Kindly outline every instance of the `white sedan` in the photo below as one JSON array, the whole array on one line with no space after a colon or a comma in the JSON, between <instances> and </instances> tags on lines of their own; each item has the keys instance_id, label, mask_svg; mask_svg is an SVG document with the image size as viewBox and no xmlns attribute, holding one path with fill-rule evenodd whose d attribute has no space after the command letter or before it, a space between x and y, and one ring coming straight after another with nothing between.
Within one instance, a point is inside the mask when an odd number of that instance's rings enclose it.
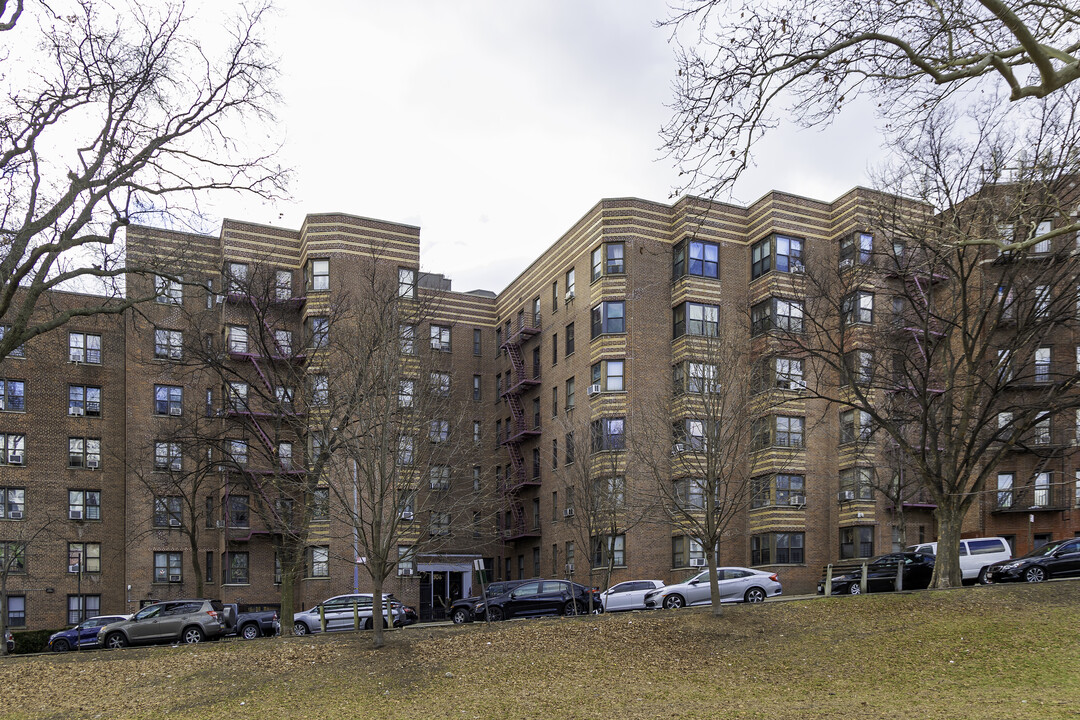
<instances>
[{"instance_id":1,"label":"white sedan","mask_svg":"<svg viewBox=\"0 0 1080 720\"><path fill-rule=\"evenodd\" d=\"M718 584L721 602L742 602L755 603L762 602L768 597L773 597L782 594L782 587L775 573L740 567L719 567L718 572ZM686 606L711 604L711 593L709 579L709 571L705 570L685 582L666 586L648 593L644 603L650 608L674 609Z\"/></svg>"},{"instance_id":2,"label":"white sedan","mask_svg":"<svg viewBox=\"0 0 1080 720\"><path fill-rule=\"evenodd\" d=\"M644 598L647 593L663 587L664 583L659 580L639 580L622 582L610 588L601 595L603 605L606 612L646 609Z\"/></svg>"}]
</instances>

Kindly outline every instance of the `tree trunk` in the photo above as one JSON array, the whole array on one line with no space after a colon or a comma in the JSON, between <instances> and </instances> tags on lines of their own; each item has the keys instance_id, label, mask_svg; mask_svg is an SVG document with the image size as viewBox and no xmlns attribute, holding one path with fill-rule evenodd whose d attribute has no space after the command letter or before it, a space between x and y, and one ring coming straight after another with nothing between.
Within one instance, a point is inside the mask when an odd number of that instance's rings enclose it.
<instances>
[{"instance_id":1,"label":"tree trunk","mask_svg":"<svg viewBox=\"0 0 1080 720\"><path fill-rule=\"evenodd\" d=\"M959 546L963 516L963 512L960 508L945 504L941 504L937 509L938 530L937 549L932 587L939 588L960 587L962 578L961 571L959 564Z\"/></svg>"},{"instance_id":2,"label":"tree trunk","mask_svg":"<svg viewBox=\"0 0 1080 720\"><path fill-rule=\"evenodd\" d=\"M373 593L372 616L373 638L373 647L377 649L383 647L385 643L384 637L383 618L383 572L375 572L373 579ZM381 567L376 569L381 571Z\"/></svg>"},{"instance_id":3,"label":"tree trunk","mask_svg":"<svg viewBox=\"0 0 1080 720\"><path fill-rule=\"evenodd\" d=\"M191 552L192 562L192 568L195 576L196 586L196 597L201 598L205 597L204 573L200 561L200 548L196 533L194 529L188 535Z\"/></svg>"},{"instance_id":4,"label":"tree trunk","mask_svg":"<svg viewBox=\"0 0 1080 720\"><path fill-rule=\"evenodd\" d=\"M280 619L282 635L294 635L294 626L293 617L295 610L294 600L296 587L294 569L291 564L286 564L283 556L283 562L281 584L279 597L281 606Z\"/></svg>"},{"instance_id":5,"label":"tree trunk","mask_svg":"<svg viewBox=\"0 0 1080 720\"><path fill-rule=\"evenodd\" d=\"M719 588L718 565L718 552L715 546L705 549L709 567L709 581L711 597L711 603L712 615L715 617L721 617L723 613Z\"/></svg>"}]
</instances>

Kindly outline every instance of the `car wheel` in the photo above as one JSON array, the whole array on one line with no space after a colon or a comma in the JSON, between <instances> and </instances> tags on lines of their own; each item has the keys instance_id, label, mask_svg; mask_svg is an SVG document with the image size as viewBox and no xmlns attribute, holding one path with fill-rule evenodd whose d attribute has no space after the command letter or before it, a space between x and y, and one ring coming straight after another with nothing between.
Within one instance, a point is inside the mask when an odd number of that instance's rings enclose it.
<instances>
[{"instance_id":1,"label":"car wheel","mask_svg":"<svg viewBox=\"0 0 1080 720\"><path fill-rule=\"evenodd\" d=\"M566 603L563 608L563 615L568 616L588 614L587 613L585 606L581 603L575 600L571 600Z\"/></svg>"},{"instance_id":2,"label":"car wheel","mask_svg":"<svg viewBox=\"0 0 1080 720\"><path fill-rule=\"evenodd\" d=\"M987 568L983 567L980 571L976 580L977 584L983 585L988 584L987 575Z\"/></svg>"},{"instance_id":3,"label":"car wheel","mask_svg":"<svg viewBox=\"0 0 1080 720\"><path fill-rule=\"evenodd\" d=\"M105 640L105 647L109 649L120 649L125 647L129 644L126 638L121 632L114 632L107 636Z\"/></svg>"},{"instance_id":4,"label":"car wheel","mask_svg":"<svg viewBox=\"0 0 1080 720\"><path fill-rule=\"evenodd\" d=\"M674 593L664 598L663 603L663 607L666 609L677 609L682 607L685 605L685 601L683 597Z\"/></svg>"},{"instance_id":5,"label":"car wheel","mask_svg":"<svg viewBox=\"0 0 1080 720\"><path fill-rule=\"evenodd\" d=\"M254 624L246 624L241 630L240 634L243 639L248 640L258 638L261 634L258 626Z\"/></svg>"},{"instance_id":6,"label":"car wheel","mask_svg":"<svg viewBox=\"0 0 1080 720\"><path fill-rule=\"evenodd\" d=\"M847 590L848 594L853 595L859 595L862 591L860 583L856 582L849 584Z\"/></svg>"},{"instance_id":7,"label":"car wheel","mask_svg":"<svg viewBox=\"0 0 1080 720\"><path fill-rule=\"evenodd\" d=\"M373 617L368 617L365 621L363 625L364 630L373 630Z\"/></svg>"},{"instance_id":8,"label":"car wheel","mask_svg":"<svg viewBox=\"0 0 1080 720\"><path fill-rule=\"evenodd\" d=\"M204 633L200 628L193 626L185 629L182 634L182 642L186 644L196 644L200 642L204 639Z\"/></svg>"},{"instance_id":9,"label":"car wheel","mask_svg":"<svg viewBox=\"0 0 1080 720\"><path fill-rule=\"evenodd\" d=\"M1046 580L1046 572L1042 567L1034 566L1027 569L1024 573L1024 580L1029 583L1039 583Z\"/></svg>"},{"instance_id":10,"label":"car wheel","mask_svg":"<svg viewBox=\"0 0 1080 720\"><path fill-rule=\"evenodd\" d=\"M758 587L754 587L747 590L744 596L745 603L759 603L764 602L766 595L765 591Z\"/></svg>"},{"instance_id":11,"label":"car wheel","mask_svg":"<svg viewBox=\"0 0 1080 720\"><path fill-rule=\"evenodd\" d=\"M67 652L70 648L68 641L63 639L60 639L55 642L52 647L52 650L56 652Z\"/></svg>"},{"instance_id":12,"label":"car wheel","mask_svg":"<svg viewBox=\"0 0 1080 720\"><path fill-rule=\"evenodd\" d=\"M309 634L308 626L302 622L296 622L294 625L294 635L299 636L303 636Z\"/></svg>"},{"instance_id":13,"label":"car wheel","mask_svg":"<svg viewBox=\"0 0 1080 720\"><path fill-rule=\"evenodd\" d=\"M498 607L489 607L487 611L488 618L493 622L498 622L503 620L504 614L502 609Z\"/></svg>"},{"instance_id":14,"label":"car wheel","mask_svg":"<svg viewBox=\"0 0 1080 720\"><path fill-rule=\"evenodd\" d=\"M452 620L454 624L463 624L471 621L470 613L465 608L458 608L452 612Z\"/></svg>"}]
</instances>

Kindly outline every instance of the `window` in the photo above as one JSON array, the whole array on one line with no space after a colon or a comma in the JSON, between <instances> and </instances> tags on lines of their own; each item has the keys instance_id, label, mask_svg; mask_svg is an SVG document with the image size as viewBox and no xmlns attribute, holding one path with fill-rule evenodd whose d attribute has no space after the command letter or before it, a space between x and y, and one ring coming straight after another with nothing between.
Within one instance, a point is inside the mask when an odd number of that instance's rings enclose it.
<instances>
[{"instance_id":1,"label":"window","mask_svg":"<svg viewBox=\"0 0 1080 720\"><path fill-rule=\"evenodd\" d=\"M806 386L803 375L803 361L799 359L780 357L770 359L769 364L773 370L773 380L772 385L779 389L792 390L804 390Z\"/></svg>"},{"instance_id":2,"label":"window","mask_svg":"<svg viewBox=\"0 0 1080 720\"><path fill-rule=\"evenodd\" d=\"M450 489L451 467L444 465L436 465L431 467L429 471L430 479L430 490L446 491Z\"/></svg>"},{"instance_id":3,"label":"window","mask_svg":"<svg viewBox=\"0 0 1080 720\"><path fill-rule=\"evenodd\" d=\"M0 542L0 568L6 568L8 573L22 573L26 572L25 552L26 547L24 542Z\"/></svg>"},{"instance_id":4,"label":"window","mask_svg":"<svg viewBox=\"0 0 1080 720\"><path fill-rule=\"evenodd\" d=\"M249 584L249 552L225 552L223 555L223 584Z\"/></svg>"},{"instance_id":5,"label":"window","mask_svg":"<svg viewBox=\"0 0 1080 720\"><path fill-rule=\"evenodd\" d=\"M482 333L480 329L473 329L473 352L474 356L480 356L482 353Z\"/></svg>"},{"instance_id":6,"label":"window","mask_svg":"<svg viewBox=\"0 0 1080 720\"><path fill-rule=\"evenodd\" d=\"M703 480L694 478L681 478L674 480L673 485L676 506L681 510L685 511L690 510L700 510L705 507Z\"/></svg>"},{"instance_id":7,"label":"window","mask_svg":"<svg viewBox=\"0 0 1080 720\"><path fill-rule=\"evenodd\" d=\"M248 445L246 441L242 440L227 440L225 448L227 456L233 463L244 467L248 461Z\"/></svg>"},{"instance_id":8,"label":"window","mask_svg":"<svg viewBox=\"0 0 1080 720\"><path fill-rule=\"evenodd\" d=\"M565 384L566 406L565 406L568 411L573 409L575 406L575 378L572 377L567 379Z\"/></svg>"},{"instance_id":9,"label":"window","mask_svg":"<svg viewBox=\"0 0 1080 720\"><path fill-rule=\"evenodd\" d=\"M25 345L19 345L11 350L8 355L8 357L13 357L22 358L26 357L25 349ZM11 332L11 326L7 324L0 324L0 342L5 335Z\"/></svg>"},{"instance_id":10,"label":"window","mask_svg":"<svg viewBox=\"0 0 1080 720\"><path fill-rule=\"evenodd\" d=\"M69 401L68 414L75 416L101 417L101 388L92 386L69 385Z\"/></svg>"},{"instance_id":11,"label":"window","mask_svg":"<svg viewBox=\"0 0 1080 720\"><path fill-rule=\"evenodd\" d=\"M1001 320L1010 320L1014 319L1016 306L1015 299L1015 294L1011 287L999 286L997 289L997 300L1001 308Z\"/></svg>"},{"instance_id":12,"label":"window","mask_svg":"<svg viewBox=\"0 0 1080 720\"><path fill-rule=\"evenodd\" d=\"M414 574L416 570L415 563L415 556L411 546L398 546L398 553L397 572L398 576Z\"/></svg>"},{"instance_id":13,"label":"window","mask_svg":"<svg viewBox=\"0 0 1080 720\"><path fill-rule=\"evenodd\" d=\"M293 470L293 444L290 442L279 442L277 445L277 458L279 467L283 470L288 471Z\"/></svg>"},{"instance_id":14,"label":"window","mask_svg":"<svg viewBox=\"0 0 1080 720\"><path fill-rule=\"evenodd\" d=\"M309 291L325 291L329 290L329 259L313 259L308 262L309 270Z\"/></svg>"},{"instance_id":15,"label":"window","mask_svg":"<svg viewBox=\"0 0 1080 720\"><path fill-rule=\"evenodd\" d=\"M673 336L677 338L684 335L715 337L718 333L719 306L687 302L673 308Z\"/></svg>"},{"instance_id":16,"label":"window","mask_svg":"<svg viewBox=\"0 0 1080 720\"><path fill-rule=\"evenodd\" d=\"M473 421L473 442L477 444L481 442L481 421Z\"/></svg>"},{"instance_id":17,"label":"window","mask_svg":"<svg viewBox=\"0 0 1080 720\"><path fill-rule=\"evenodd\" d=\"M248 409L248 393L249 387L247 383L238 381L232 381L227 384L226 391L229 409L238 412L246 412Z\"/></svg>"},{"instance_id":18,"label":"window","mask_svg":"<svg viewBox=\"0 0 1080 720\"><path fill-rule=\"evenodd\" d=\"M154 497L154 502L153 523L154 527L180 527L182 523L182 500L180 496Z\"/></svg>"},{"instance_id":19,"label":"window","mask_svg":"<svg viewBox=\"0 0 1080 720\"><path fill-rule=\"evenodd\" d=\"M625 547L625 534L617 535L604 535L592 538L593 551L592 563L594 567L604 567L609 564L619 567L626 566Z\"/></svg>"},{"instance_id":20,"label":"window","mask_svg":"<svg viewBox=\"0 0 1080 720\"><path fill-rule=\"evenodd\" d=\"M624 390L624 360L606 360L594 364L591 369L591 383L600 385L604 392L620 392Z\"/></svg>"},{"instance_id":21,"label":"window","mask_svg":"<svg viewBox=\"0 0 1080 720\"><path fill-rule=\"evenodd\" d=\"M69 358L70 362L97 364L101 364L101 335L76 332L69 332Z\"/></svg>"},{"instance_id":22,"label":"window","mask_svg":"<svg viewBox=\"0 0 1080 720\"><path fill-rule=\"evenodd\" d=\"M287 270L277 270L275 273L275 298L280 301L288 300L292 298L292 273Z\"/></svg>"},{"instance_id":23,"label":"window","mask_svg":"<svg viewBox=\"0 0 1080 720\"><path fill-rule=\"evenodd\" d=\"M760 449L773 446L799 448L803 447L804 418L800 417L784 416L773 416L755 421L753 433L753 449Z\"/></svg>"},{"instance_id":24,"label":"window","mask_svg":"<svg viewBox=\"0 0 1080 720\"><path fill-rule=\"evenodd\" d=\"M997 372L998 380L1003 383L1007 383L1011 381L1013 376L1012 359L1012 351L1009 349L1002 349L997 351Z\"/></svg>"},{"instance_id":25,"label":"window","mask_svg":"<svg viewBox=\"0 0 1080 720\"><path fill-rule=\"evenodd\" d=\"M154 275L155 302L163 304L182 304L182 287L180 279L171 279L158 275Z\"/></svg>"},{"instance_id":26,"label":"window","mask_svg":"<svg viewBox=\"0 0 1080 720\"><path fill-rule=\"evenodd\" d=\"M805 538L804 533L768 533L751 536L751 566L777 564L801 564L805 562L804 553L804 546Z\"/></svg>"},{"instance_id":27,"label":"window","mask_svg":"<svg viewBox=\"0 0 1080 720\"><path fill-rule=\"evenodd\" d=\"M230 527L243 528L249 527L250 523L249 500L248 496L240 495L229 495L225 504L227 515L228 524Z\"/></svg>"},{"instance_id":28,"label":"window","mask_svg":"<svg viewBox=\"0 0 1080 720\"><path fill-rule=\"evenodd\" d=\"M25 518L25 488L12 488L0 487L0 519L20 520Z\"/></svg>"},{"instance_id":29,"label":"window","mask_svg":"<svg viewBox=\"0 0 1080 720\"><path fill-rule=\"evenodd\" d=\"M101 543L68 543L68 573L101 573Z\"/></svg>"},{"instance_id":30,"label":"window","mask_svg":"<svg viewBox=\"0 0 1080 720\"><path fill-rule=\"evenodd\" d=\"M773 329L794 333L803 333L803 302L777 298L771 298L753 306L751 310L751 334L755 336L768 332Z\"/></svg>"},{"instance_id":31,"label":"window","mask_svg":"<svg viewBox=\"0 0 1080 720\"><path fill-rule=\"evenodd\" d=\"M846 323L851 324L855 323L868 324L873 323L873 293L860 290L845 296L842 302L842 312Z\"/></svg>"},{"instance_id":32,"label":"window","mask_svg":"<svg viewBox=\"0 0 1080 720\"><path fill-rule=\"evenodd\" d=\"M841 499L873 500L873 480L874 472L872 468L866 467L857 467L840 471L839 478L840 495Z\"/></svg>"},{"instance_id":33,"label":"window","mask_svg":"<svg viewBox=\"0 0 1080 720\"><path fill-rule=\"evenodd\" d=\"M68 595L67 602L68 611L67 616L69 625L76 625L88 618L100 615L101 600L100 595ZM100 627L100 625L90 624L91 627ZM93 621L93 623L97 623L101 621Z\"/></svg>"},{"instance_id":34,"label":"window","mask_svg":"<svg viewBox=\"0 0 1080 720\"><path fill-rule=\"evenodd\" d=\"M594 452L625 450L624 418L602 418L592 422L592 448Z\"/></svg>"},{"instance_id":35,"label":"window","mask_svg":"<svg viewBox=\"0 0 1080 720\"><path fill-rule=\"evenodd\" d=\"M26 623L25 615L26 611L25 596L8 596L7 601L7 618L6 627L25 627Z\"/></svg>"},{"instance_id":36,"label":"window","mask_svg":"<svg viewBox=\"0 0 1080 720\"><path fill-rule=\"evenodd\" d=\"M17 412L21 412L25 410L25 382L21 380L0 379L0 411Z\"/></svg>"},{"instance_id":37,"label":"window","mask_svg":"<svg viewBox=\"0 0 1080 720\"><path fill-rule=\"evenodd\" d=\"M398 269L398 298L416 298L416 272L412 269L402 267Z\"/></svg>"},{"instance_id":38,"label":"window","mask_svg":"<svg viewBox=\"0 0 1080 720\"><path fill-rule=\"evenodd\" d=\"M477 402L481 400L481 375L473 375L473 386L472 399Z\"/></svg>"},{"instance_id":39,"label":"window","mask_svg":"<svg viewBox=\"0 0 1080 720\"><path fill-rule=\"evenodd\" d=\"M1034 305L1036 318L1048 318L1050 309L1050 285L1040 285L1035 288Z\"/></svg>"},{"instance_id":40,"label":"window","mask_svg":"<svg viewBox=\"0 0 1080 720\"><path fill-rule=\"evenodd\" d=\"M717 370L717 365L688 361L685 364L685 387L683 387L682 378L678 378L677 385L678 389L691 393L698 394L708 392L718 392L720 383L716 380ZM676 366L678 372L682 371L683 364Z\"/></svg>"},{"instance_id":41,"label":"window","mask_svg":"<svg viewBox=\"0 0 1080 720\"><path fill-rule=\"evenodd\" d=\"M840 412L840 443L863 442L867 441L871 438L873 431L873 424L869 413L859 410L850 409Z\"/></svg>"},{"instance_id":42,"label":"window","mask_svg":"<svg viewBox=\"0 0 1080 720\"><path fill-rule=\"evenodd\" d=\"M592 273L591 278L594 282L603 274L621 274L625 272L624 257L624 244L620 242L604 243L593 251L591 256L592 262Z\"/></svg>"},{"instance_id":43,"label":"window","mask_svg":"<svg viewBox=\"0 0 1080 720\"><path fill-rule=\"evenodd\" d=\"M1051 349L1047 347L1036 348L1034 359L1034 380L1037 382L1048 382L1050 378L1050 371Z\"/></svg>"},{"instance_id":44,"label":"window","mask_svg":"<svg viewBox=\"0 0 1080 720\"><path fill-rule=\"evenodd\" d=\"M703 545L695 539L688 536L677 536L672 538L672 568L681 568L690 566L690 560L705 560L705 555Z\"/></svg>"},{"instance_id":45,"label":"window","mask_svg":"<svg viewBox=\"0 0 1080 720\"><path fill-rule=\"evenodd\" d=\"M793 506L797 507L805 505L805 479L804 475L782 474L757 477L752 479L752 492L751 507L764 507L774 505L784 507Z\"/></svg>"},{"instance_id":46,"label":"window","mask_svg":"<svg viewBox=\"0 0 1080 720\"><path fill-rule=\"evenodd\" d=\"M101 440L94 438L69 438L69 454L68 467L73 468L81 468L96 469L100 466L101 458Z\"/></svg>"},{"instance_id":47,"label":"window","mask_svg":"<svg viewBox=\"0 0 1080 720\"><path fill-rule=\"evenodd\" d=\"M704 449L707 441L704 421L697 419L684 419L673 423L673 435L676 443L683 447L676 447L676 451L680 452L687 451L700 451Z\"/></svg>"},{"instance_id":48,"label":"window","mask_svg":"<svg viewBox=\"0 0 1080 720\"><path fill-rule=\"evenodd\" d=\"M429 534L433 536L444 536L450 534L450 513L446 512L432 512L431 515L429 529Z\"/></svg>"},{"instance_id":49,"label":"window","mask_svg":"<svg viewBox=\"0 0 1080 720\"><path fill-rule=\"evenodd\" d=\"M247 328L243 326L229 325L227 329L226 345L229 353L248 353L249 349L249 341Z\"/></svg>"},{"instance_id":50,"label":"window","mask_svg":"<svg viewBox=\"0 0 1080 720\"><path fill-rule=\"evenodd\" d=\"M574 434L572 431L565 434L564 439L564 461L567 465L575 463L575 451Z\"/></svg>"},{"instance_id":51,"label":"window","mask_svg":"<svg viewBox=\"0 0 1080 720\"><path fill-rule=\"evenodd\" d=\"M177 330L155 329L154 357L159 359L178 360L182 358L182 332Z\"/></svg>"},{"instance_id":52,"label":"window","mask_svg":"<svg viewBox=\"0 0 1080 720\"><path fill-rule=\"evenodd\" d=\"M330 398L329 379L327 375L321 374L312 375L310 380L311 400L312 405L317 406L324 406L329 404Z\"/></svg>"},{"instance_id":53,"label":"window","mask_svg":"<svg viewBox=\"0 0 1080 720\"><path fill-rule=\"evenodd\" d=\"M1051 238L1045 238L1031 245L1030 252L1034 254L1045 254L1051 251ZM1045 220L1038 223L1032 238L1044 236L1052 231L1052 220Z\"/></svg>"},{"instance_id":54,"label":"window","mask_svg":"<svg viewBox=\"0 0 1080 720\"><path fill-rule=\"evenodd\" d=\"M841 268L848 267L856 261L861 264L866 264L870 262L873 248L873 236L868 233L858 233L841 238L839 258Z\"/></svg>"},{"instance_id":55,"label":"window","mask_svg":"<svg viewBox=\"0 0 1080 720\"><path fill-rule=\"evenodd\" d=\"M575 328L574 323L571 323L566 326L565 335L565 356L568 357L575 353Z\"/></svg>"},{"instance_id":56,"label":"window","mask_svg":"<svg viewBox=\"0 0 1080 720\"><path fill-rule=\"evenodd\" d=\"M718 278L718 245L714 243L691 240L687 240L678 244L673 251L673 279L688 275L715 279Z\"/></svg>"},{"instance_id":57,"label":"window","mask_svg":"<svg viewBox=\"0 0 1080 720\"><path fill-rule=\"evenodd\" d=\"M480 492L482 488L481 467L479 466L473 466L472 471L472 486L473 492Z\"/></svg>"},{"instance_id":58,"label":"window","mask_svg":"<svg viewBox=\"0 0 1080 720\"><path fill-rule=\"evenodd\" d=\"M154 391L155 403L153 412L157 415L165 415L180 416L182 413L182 401L183 391L182 387L178 386L154 385Z\"/></svg>"},{"instance_id":59,"label":"window","mask_svg":"<svg viewBox=\"0 0 1080 720\"><path fill-rule=\"evenodd\" d=\"M330 327L328 318L324 316L312 316L307 319L307 326L309 337L309 347L317 350L328 347Z\"/></svg>"},{"instance_id":60,"label":"window","mask_svg":"<svg viewBox=\"0 0 1080 720\"><path fill-rule=\"evenodd\" d=\"M1013 505L1014 474L1010 472L1008 473L997 473L997 487L996 504L998 509L1010 509Z\"/></svg>"},{"instance_id":61,"label":"window","mask_svg":"<svg viewBox=\"0 0 1080 720\"><path fill-rule=\"evenodd\" d=\"M225 270L225 292L228 294L238 294L244 292L247 284L248 274L248 268L246 264L235 262L227 262Z\"/></svg>"},{"instance_id":62,"label":"window","mask_svg":"<svg viewBox=\"0 0 1080 720\"><path fill-rule=\"evenodd\" d=\"M308 577L317 578L324 578L329 577L329 548L326 546L316 546L308 548L307 557L307 563Z\"/></svg>"},{"instance_id":63,"label":"window","mask_svg":"<svg viewBox=\"0 0 1080 720\"><path fill-rule=\"evenodd\" d=\"M449 397L450 393L451 374L442 372L433 372L429 374L432 393L439 397Z\"/></svg>"},{"instance_id":64,"label":"window","mask_svg":"<svg viewBox=\"0 0 1080 720\"><path fill-rule=\"evenodd\" d=\"M568 302L575 297L575 269L571 268L565 272L565 284L566 288L565 299Z\"/></svg>"},{"instance_id":65,"label":"window","mask_svg":"<svg viewBox=\"0 0 1080 720\"><path fill-rule=\"evenodd\" d=\"M619 301L601 302L593 308L591 316L592 338L604 334L625 332L624 301Z\"/></svg>"},{"instance_id":66,"label":"window","mask_svg":"<svg viewBox=\"0 0 1080 720\"><path fill-rule=\"evenodd\" d=\"M1049 412L1042 412L1036 416L1033 428L1032 443L1038 445L1046 445L1051 444L1052 440L1051 421L1051 417Z\"/></svg>"},{"instance_id":67,"label":"window","mask_svg":"<svg viewBox=\"0 0 1080 720\"><path fill-rule=\"evenodd\" d=\"M442 352L451 352L451 327L433 324L430 327L430 342L432 350Z\"/></svg>"},{"instance_id":68,"label":"window","mask_svg":"<svg viewBox=\"0 0 1080 720\"><path fill-rule=\"evenodd\" d=\"M780 272L799 272L803 270L802 255L803 239L776 234L754 244L751 249L752 266L751 271L751 280L755 279L774 269Z\"/></svg>"},{"instance_id":69,"label":"window","mask_svg":"<svg viewBox=\"0 0 1080 720\"><path fill-rule=\"evenodd\" d=\"M415 355L415 327L408 324L401 324L399 327L399 341L401 353L405 355Z\"/></svg>"},{"instance_id":70,"label":"window","mask_svg":"<svg viewBox=\"0 0 1080 720\"><path fill-rule=\"evenodd\" d=\"M866 350L855 350L845 354L844 359L846 371L850 380L859 385L869 385L873 379L873 352Z\"/></svg>"},{"instance_id":71,"label":"window","mask_svg":"<svg viewBox=\"0 0 1080 720\"><path fill-rule=\"evenodd\" d=\"M397 461L399 465L404 466L412 465L413 461L413 439L408 436L399 436L398 441L398 446Z\"/></svg>"},{"instance_id":72,"label":"window","mask_svg":"<svg viewBox=\"0 0 1080 720\"><path fill-rule=\"evenodd\" d=\"M20 466L26 464L25 449L25 435L19 434L8 434L0 433L0 464L15 465Z\"/></svg>"},{"instance_id":73,"label":"window","mask_svg":"<svg viewBox=\"0 0 1080 720\"><path fill-rule=\"evenodd\" d=\"M874 553L874 546L873 527L860 526L840 528L840 559L861 558L872 557Z\"/></svg>"},{"instance_id":74,"label":"window","mask_svg":"<svg viewBox=\"0 0 1080 720\"><path fill-rule=\"evenodd\" d=\"M154 442L154 469L158 471L180 471L182 462L180 444L173 442Z\"/></svg>"}]
</instances>

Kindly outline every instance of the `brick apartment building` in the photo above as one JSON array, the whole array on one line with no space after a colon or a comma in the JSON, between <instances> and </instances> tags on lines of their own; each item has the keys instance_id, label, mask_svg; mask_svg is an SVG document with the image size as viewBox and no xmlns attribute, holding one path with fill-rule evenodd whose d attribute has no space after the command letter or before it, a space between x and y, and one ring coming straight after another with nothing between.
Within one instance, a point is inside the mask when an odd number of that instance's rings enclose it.
<instances>
[{"instance_id":1,"label":"brick apartment building","mask_svg":"<svg viewBox=\"0 0 1080 720\"><path fill-rule=\"evenodd\" d=\"M284 390L294 345L315 353L324 324L364 277L379 277L430 308L408 339L446 380L455 411L452 458L421 491L454 489L454 500L415 517L412 505L398 509L412 524L400 541L404 560L383 589L419 607L422 618L437 617L447 601L475 589L472 561L483 559L495 578L569 576L580 582L598 582L588 566L614 564L611 583L637 578L683 579L700 565L702 546L675 523L649 518L598 538L582 538L570 477L580 462L616 478L627 498L654 494L626 448L643 425L680 426L692 443L693 393L703 343L721 328L768 367L766 384L779 395L746 458L754 475L753 492L720 546L721 563L775 570L789 593L811 592L825 563L891 551L897 546L896 507L859 480L861 472L888 464L878 451L852 442L850 420L828 401L802 393L804 367L785 360L777 338L760 330L802 318L802 253L812 252L836 266L875 243L871 209L876 193L858 188L829 203L773 191L746 208L685 197L672 205L635 199L606 199L593 207L500 292L455 292L442 276L420 273L420 231L416 227L340 214L308 215L299 231L226 220L218 237L138 227L128 229L130 254L179 257L183 284L163 283L158 302L119 318L80 318L0 363L3 385L0 544L30 539L21 568L7 577L9 625L34 629L74 623L80 612L130 612L146 601L203 594L230 602L277 603L281 574L274 529L255 494L262 454L280 471L310 452L312 440L294 424L274 422L247 393L319 393L312 374ZM1005 535L1019 554L1041 542L1080 533L1072 418L1055 419L1053 452L1036 456L1018 449L966 518L964 536ZM370 588L350 526L323 500L307 520L305 573L295 592L300 608L335 594ZM907 543L936 538L934 505L917 495L903 507ZM1053 349L1056 364L1069 368L1076 343L1070 328ZM678 397L667 418L650 416L650 398L671 397L674 377ZM223 359L216 374L191 362L201 348ZM858 308L883 318L885 289ZM408 555L410 542L437 533L441 540ZM281 352L261 350L254 339L264 329ZM200 433L216 439L210 450L184 440ZM744 321L736 323L721 308L746 308ZM192 492L168 489L180 472ZM348 483L348 473L337 469L326 483ZM260 294L237 283L263 278ZM59 306L79 299L61 292L51 300ZM681 480L673 457L670 481Z\"/></svg>"}]
</instances>

